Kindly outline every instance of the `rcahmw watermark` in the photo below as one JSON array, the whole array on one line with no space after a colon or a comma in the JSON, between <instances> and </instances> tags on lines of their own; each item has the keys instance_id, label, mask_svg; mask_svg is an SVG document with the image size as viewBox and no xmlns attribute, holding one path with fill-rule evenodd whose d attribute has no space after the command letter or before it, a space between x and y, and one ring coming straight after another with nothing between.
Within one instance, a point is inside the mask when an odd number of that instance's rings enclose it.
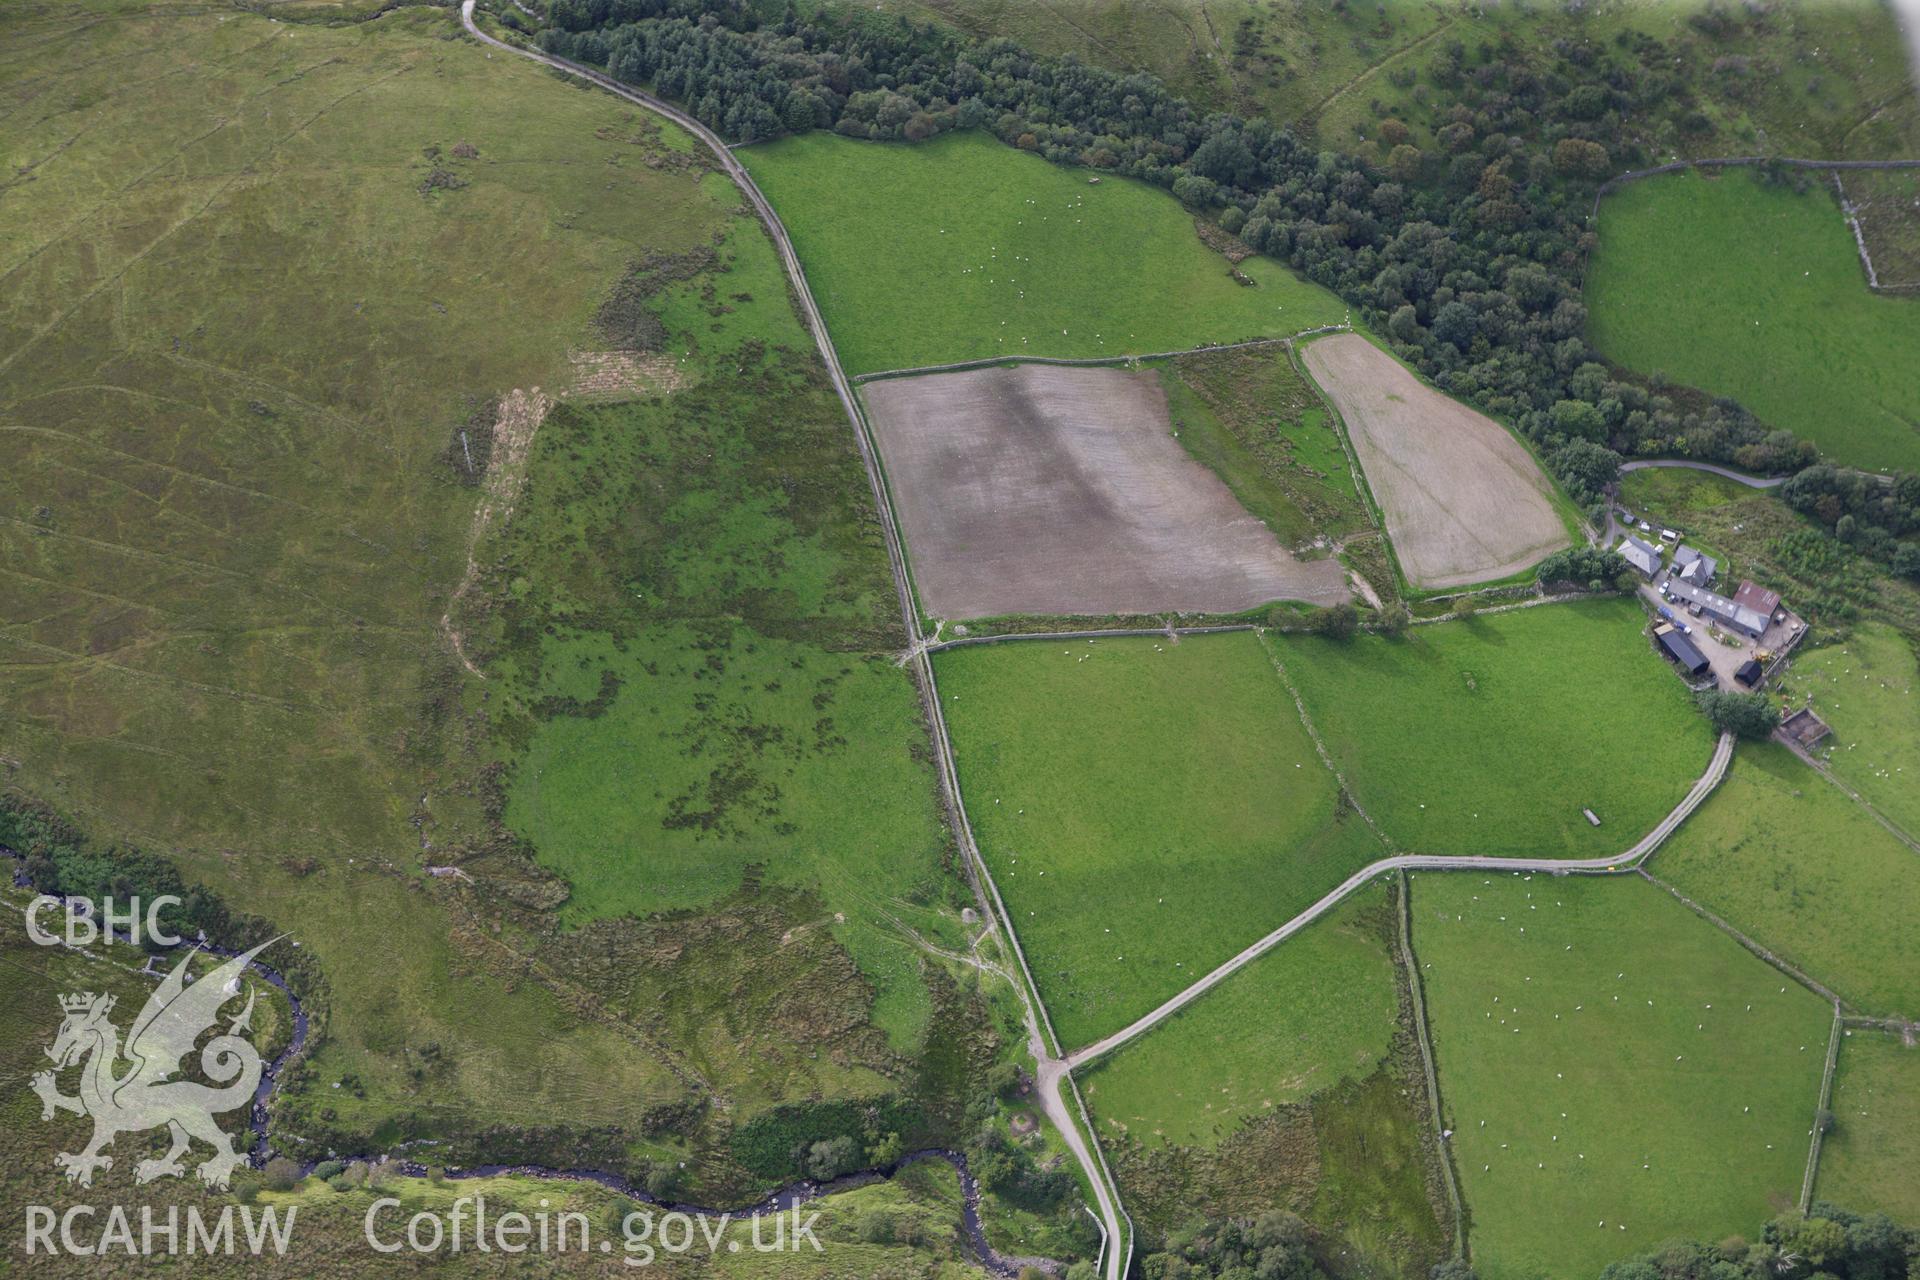
<instances>
[{"instance_id":1,"label":"rcahmw watermark","mask_svg":"<svg viewBox=\"0 0 1920 1280\"><path fill-rule=\"evenodd\" d=\"M195 1205L133 1208L116 1204L101 1208L84 1202L60 1210L44 1205L29 1205L26 1210L25 1252L29 1255L108 1256L119 1254L132 1257L179 1255L285 1254L292 1235L297 1206L287 1206L283 1213L271 1206L256 1211L250 1206L223 1205L216 1211Z\"/></svg>"}]
</instances>

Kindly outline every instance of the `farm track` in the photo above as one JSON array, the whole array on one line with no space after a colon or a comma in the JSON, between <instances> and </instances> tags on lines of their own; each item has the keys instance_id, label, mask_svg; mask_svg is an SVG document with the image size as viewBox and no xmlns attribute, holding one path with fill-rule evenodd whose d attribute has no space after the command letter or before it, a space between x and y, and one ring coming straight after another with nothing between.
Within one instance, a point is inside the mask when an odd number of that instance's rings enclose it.
<instances>
[{"instance_id":1,"label":"farm track","mask_svg":"<svg viewBox=\"0 0 1920 1280\"><path fill-rule=\"evenodd\" d=\"M939 772L952 823L967 857L976 893L988 919L997 923L1017 961L1025 984L1018 989L1026 1009L1031 1051L1042 1066L1042 1107L1084 1172L1095 1196L1107 1241L1104 1271L1107 1280L1122 1280L1131 1261L1133 1240L1129 1229L1124 1252L1117 1245L1123 1237L1117 1186L1064 1103L1058 1072L1049 1077L1045 1068L1059 1047L1025 958L965 814L948 733L916 611L899 531L868 427L834 347L786 228L749 174L720 137L696 119L663 100L576 63L502 41L481 30L474 17L476 0L461 0L460 19L467 33L481 44L577 77L666 119L687 131L714 154L722 169L748 199L776 247L798 305L850 421L879 515L923 709L928 718Z\"/></svg>"},{"instance_id":2,"label":"farm track","mask_svg":"<svg viewBox=\"0 0 1920 1280\"><path fill-rule=\"evenodd\" d=\"M1680 459L1655 459L1624 462L1619 469L1623 473L1643 470L1664 469L1684 469L1710 473L1754 489L1764 490L1778 487L1786 482L1789 476L1760 477L1714 464Z\"/></svg>"},{"instance_id":3,"label":"farm track","mask_svg":"<svg viewBox=\"0 0 1920 1280\"><path fill-rule=\"evenodd\" d=\"M1322 118L1335 102L1378 74L1391 63L1395 62L1436 39L1450 30L1455 19L1447 15L1435 29L1380 58L1340 85L1302 116L1317 130Z\"/></svg>"},{"instance_id":4,"label":"farm track","mask_svg":"<svg viewBox=\"0 0 1920 1280\"><path fill-rule=\"evenodd\" d=\"M1306 909L1141 1018L1109 1036L1068 1054L1058 1065L1067 1070L1082 1066L1137 1038L1332 909L1347 896L1376 876L1398 870L1468 870L1545 873L1610 873L1631 866L1651 855L1721 783L1733 755L1734 741L1732 734L1721 734L1706 769L1685 798L1648 834L1623 853L1604 858L1584 859L1507 858L1464 855L1402 855L1379 860L1359 870Z\"/></svg>"},{"instance_id":5,"label":"farm track","mask_svg":"<svg viewBox=\"0 0 1920 1280\"><path fill-rule=\"evenodd\" d=\"M1733 755L1734 737L1721 734L1705 770L1684 799L1646 835L1621 854L1595 859L1515 858L1408 854L1379 859L1351 875L1322 898L1135 1022L1092 1044L1063 1054L1000 895L981 854L967 817L929 655L935 648L919 625L901 539L868 425L840 362L785 227L745 169L716 134L671 104L579 64L503 42L481 31L473 18L476 0L463 0L460 17L469 34L482 43L582 79L683 127L709 149L746 196L773 240L801 311L855 431L856 442L876 500L909 643L905 660L913 666L929 723L950 818L966 852L976 894L1016 958L1023 981L1015 984L1023 1000L1042 1107L1085 1173L1099 1208L1106 1241L1101 1270L1106 1280L1123 1280L1134 1252L1130 1218L1124 1251L1118 1247L1124 1210L1103 1156L1089 1139L1092 1127L1072 1072L1140 1037L1323 915L1377 875L1422 870L1467 870L1549 874L1606 874L1637 866L1654 852L1711 794L1724 778ZM861 380L1018 362L1000 357L957 364L862 375ZM1089 359L1028 358L1025 362L1082 365L1124 364L1156 355ZM1705 464L1652 463L1658 465L1698 466L1761 489L1772 484ZM1065 1091L1071 1090L1081 1113L1077 1118L1065 1104ZM1274 339L1239 346L1291 343L1292 339ZM1856 167L1897 167L1867 162ZM982 641L1031 637L981 637ZM1617 182L1648 175L1623 175Z\"/></svg>"}]
</instances>

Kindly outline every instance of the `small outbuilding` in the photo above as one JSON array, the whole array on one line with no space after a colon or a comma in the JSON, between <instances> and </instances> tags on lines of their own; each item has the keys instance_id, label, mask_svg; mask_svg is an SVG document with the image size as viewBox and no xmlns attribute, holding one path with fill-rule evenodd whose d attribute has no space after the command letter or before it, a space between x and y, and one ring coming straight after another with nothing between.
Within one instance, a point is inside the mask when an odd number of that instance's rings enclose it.
<instances>
[{"instance_id":1,"label":"small outbuilding","mask_svg":"<svg viewBox=\"0 0 1920 1280\"><path fill-rule=\"evenodd\" d=\"M1707 659L1688 637L1673 627L1663 627L1656 630L1655 635L1663 651L1690 677L1697 677L1709 670L1710 665Z\"/></svg>"},{"instance_id":2,"label":"small outbuilding","mask_svg":"<svg viewBox=\"0 0 1920 1280\"><path fill-rule=\"evenodd\" d=\"M1764 669L1759 661L1753 659L1749 659L1737 669L1734 677L1737 683L1748 689L1752 689L1758 686L1764 675Z\"/></svg>"}]
</instances>

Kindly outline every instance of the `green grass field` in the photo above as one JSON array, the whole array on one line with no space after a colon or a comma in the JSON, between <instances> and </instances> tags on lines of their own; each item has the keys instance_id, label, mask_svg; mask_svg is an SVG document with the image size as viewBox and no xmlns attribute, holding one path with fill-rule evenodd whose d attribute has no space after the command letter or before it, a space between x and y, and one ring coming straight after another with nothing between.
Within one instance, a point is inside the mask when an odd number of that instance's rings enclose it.
<instances>
[{"instance_id":1,"label":"green grass field","mask_svg":"<svg viewBox=\"0 0 1920 1280\"><path fill-rule=\"evenodd\" d=\"M1061 168L980 134L954 134L920 145L870 143L817 132L739 151L787 226L849 374L1005 355L1108 356L1178 350L1209 343L1288 334L1342 320L1346 304L1269 260L1252 257L1239 266L1255 287L1235 283L1226 260L1199 241L1191 217L1168 193L1112 175L1090 186L1088 170Z\"/></svg>"},{"instance_id":2,"label":"green grass field","mask_svg":"<svg viewBox=\"0 0 1920 1280\"><path fill-rule=\"evenodd\" d=\"M1590 338L1611 360L1737 399L1767 422L1810 439L1835 462L1870 469L1920 467L1920 389L1909 375L1911 353L1920 345L1920 300L1876 295L1866 289L1854 242L1829 188L1814 183L1806 192L1765 184L1744 170L1707 178L1691 172L1632 183L1602 202L1600 242L1587 283Z\"/></svg>"},{"instance_id":3,"label":"green grass field","mask_svg":"<svg viewBox=\"0 0 1920 1280\"><path fill-rule=\"evenodd\" d=\"M1363 887L1328 916L1238 973L1166 1023L1077 1074L1132 1216L1148 1241L1157 1242L1191 1219L1291 1208L1309 1219L1323 1236L1322 1254L1342 1259L1343 1273L1421 1279L1445 1252L1448 1238L1429 1193L1430 1137L1415 1043L1405 1015L1396 950L1398 899L1384 880Z\"/></svg>"},{"instance_id":4,"label":"green grass field","mask_svg":"<svg viewBox=\"0 0 1920 1280\"><path fill-rule=\"evenodd\" d=\"M1382 850L1363 822L1341 809L1336 785L1313 751L1291 702L1254 635L1236 633L1168 642L1163 638L1061 642L1034 640L948 650L936 656L936 668L969 813L1058 1032L1068 1048L1092 1041L1144 1013L1282 921Z\"/></svg>"},{"instance_id":5,"label":"green grass field","mask_svg":"<svg viewBox=\"0 0 1920 1280\"><path fill-rule=\"evenodd\" d=\"M48 800L100 842L133 841L297 937L327 979L313 1055L275 1122L330 1145L373 1147L419 1136L483 1142L558 1161L591 1153L558 1123L614 1135L590 1152L619 1164L667 1144L689 1163L689 1189L746 1196L756 1184L726 1157L724 1129L660 1123L696 1099L737 1126L777 1102L913 1094L935 1114L972 1090L965 1053L950 1070L914 1055L928 1035L953 1046L986 1040L972 995L940 1001L903 922L943 942L958 937L955 875L911 678L882 658L900 643L897 604L852 436L796 317L771 243L687 139L625 105L459 39L451 12L415 7L346 27L107 0L0 10L0 90L16 177L0 210L0 738L9 788ZM650 395L566 399L533 436L525 488L502 499L485 483L499 400L515 389L564 393L577 375L570 353L651 348ZM421 869L458 862L474 886ZM480 501L497 517L472 544Z\"/></svg>"},{"instance_id":6,"label":"green grass field","mask_svg":"<svg viewBox=\"0 0 1920 1280\"><path fill-rule=\"evenodd\" d=\"M89 1119L63 1114L42 1122L39 1101L23 1084L30 1074L49 1066L41 1049L51 1043L61 1020L60 995L89 989L116 998L115 1021L124 1026L155 985L131 971L141 957L130 946L72 951L32 946L16 923L0 930L0 1075L17 1084L0 1095L0 1206L19 1216L27 1205L94 1206L103 1224L110 1206L122 1206L136 1225L145 1206L162 1225L171 1211L181 1215L183 1253L187 1214L195 1210L214 1219L234 1198L206 1192L192 1175L135 1186L132 1165L148 1154L148 1134L122 1133L110 1149L116 1161L88 1190L70 1187L52 1160L56 1152L79 1150L92 1128ZM377 1175L374 1184L337 1190L310 1176L289 1191L260 1190L259 1173L240 1171L234 1185L255 1187L252 1211L295 1212L285 1257L195 1251L191 1274L217 1280L260 1276L300 1280L339 1280L391 1273L392 1263L366 1243L365 1221L377 1198L391 1196L400 1203L375 1212L381 1242L403 1237L408 1217L423 1210L447 1215L457 1197L484 1196L489 1217L511 1211L586 1214L591 1241L610 1240L614 1259L626 1257L620 1223L635 1203L593 1182L540 1180L505 1175L461 1180ZM719 1275L748 1280L825 1280L829 1277L907 1275L953 1280L979 1275L958 1244L960 1189L952 1168L934 1160L913 1166L894 1179L821 1199L816 1233L824 1252L756 1253L747 1223L705 1224L720 1237L718 1261L708 1266L702 1240L692 1260L658 1251L645 1273ZM138 1277L164 1264L117 1254L77 1262L72 1257L36 1262L35 1274ZM609 1259L596 1249L575 1249L545 1251L541 1275L609 1275ZM407 1274L426 1277L471 1277L476 1263L470 1247L410 1257ZM253 1043L269 1056L284 1044L285 1011L269 989L254 1011ZM197 1142L185 1159L190 1171L210 1150ZM221 1117L229 1133L242 1134L237 1116ZM68 1069L58 1083L70 1093L77 1073Z\"/></svg>"},{"instance_id":7,"label":"green grass field","mask_svg":"<svg viewBox=\"0 0 1920 1280\"><path fill-rule=\"evenodd\" d=\"M1920 1217L1920 1099L1920 1051L1891 1032L1852 1029L1842 1043L1832 1101L1835 1125L1824 1139L1816 1187L1816 1198L1861 1212L1881 1211L1903 1223Z\"/></svg>"},{"instance_id":8,"label":"green grass field","mask_svg":"<svg viewBox=\"0 0 1920 1280\"><path fill-rule=\"evenodd\" d=\"M461 679L437 622L462 569L475 493L449 455L479 407L511 387L560 386L597 303L630 259L709 237L732 219L731 202L647 161L665 145L633 112L450 40L452 15L415 7L354 27L277 24L236 9L113 3L0 8L0 82L10 163L35 166L0 206L0 714L10 785L50 799L103 840L130 840L170 854L239 909L268 915L318 957L332 988L322 1069L363 1081L365 1129L396 1119L442 1133L569 1113L583 1123L637 1124L647 1105L683 1096L657 1055L609 1024L578 1018L544 986L489 974L508 947L460 944L463 909L420 885L421 832L408 824L465 731ZM478 805L444 793L425 818L439 847L477 826ZM425 1100L407 1053L430 1043L453 1065Z\"/></svg>"},{"instance_id":9,"label":"green grass field","mask_svg":"<svg viewBox=\"0 0 1920 1280\"><path fill-rule=\"evenodd\" d=\"M1672 512L1694 514L1726 508L1759 497L1758 491L1736 481L1712 473L1683 468L1649 468L1625 473L1621 476L1619 494L1621 503L1636 513L1661 514Z\"/></svg>"},{"instance_id":10,"label":"green grass field","mask_svg":"<svg viewBox=\"0 0 1920 1280\"><path fill-rule=\"evenodd\" d=\"M1304 636L1268 636L1358 802L1400 848L1427 853L1589 857L1624 851L1650 829L1687 793L1711 753L1712 734L1667 666L1650 651L1640 633L1644 615L1631 601L1605 600L1546 606L1409 629L1401 638L1365 635L1344 642ZM1603 825L1591 827L1581 809L1593 808Z\"/></svg>"},{"instance_id":11,"label":"green grass field","mask_svg":"<svg viewBox=\"0 0 1920 1280\"><path fill-rule=\"evenodd\" d=\"M493 746L508 769L503 819L567 885L561 919L572 927L669 911L714 911L720 920L765 886L793 892L780 935L831 939L858 966L804 1016L786 1013L788 1056L763 1043L753 1053L701 1029L694 1010L727 1003L728 959L707 958L677 979L700 990L679 1033L694 1040L708 1081L730 1080L742 1106L811 1094L867 1096L907 1072L890 1054L915 1054L939 1029L912 931L954 943L962 893L935 793L931 754L912 677L892 659L905 640L895 592L851 429L794 315L770 240L743 218L723 242L655 267L640 290L683 384L676 391L610 404L564 404L548 417L529 457L526 492L512 522L483 546L477 588L457 613L471 652L493 678ZM769 952L763 982L798 986L828 978L793 947L790 972ZM739 1036L767 1029L755 1014L734 1018ZM877 1045L861 1032L869 1021L887 1036ZM731 192L706 175L699 188Z\"/></svg>"},{"instance_id":12,"label":"green grass field","mask_svg":"<svg viewBox=\"0 0 1920 1280\"><path fill-rule=\"evenodd\" d=\"M1920 667L1912 643L1888 626L1861 626L1841 642L1796 654L1783 686L1794 706L1810 695L1813 707L1833 731L1818 751L1835 773L1909 834L1920 832Z\"/></svg>"},{"instance_id":13,"label":"green grass field","mask_svg":"<svg viewBox=\"0 0 1920 1280\"><path fill-rule=\"evenodd\" d=\"M1417 875L1412 901L1415 949L1426 987L1442 1096L1471 1222L1475 1269L1489 1280L1595 1274L1609 1261L1673 1238L1713 1240L1746 1230L1796 1202L1832 1019L1828 1007L1655 887L1635 877L1571 878L1450 873Z\"/></svg>"},{"instance_id":14,"label":"green grass field","mask_svg":"<svg viewBox=\"0 0 1920 1280\"><path fill-rule=\"evenodd\" d=\"M1246 509L1266 523L1285 546L1310 549L1316 539L1344 537L1373 527L1355 485L1353 470L1331 417L1312 385L1293 365L1287 352L1258 349L1191 354L1160 363L1159 372L1174 429L1190 454L1218 473Z\"/></svg>"},{"instance_id":15,"label":"green grass field","mask_svg":"<svg viewBox=\"0 0 1920 1280\"><path fill-rule=\"evenodd\" d=\"M762 359L731 349L736 327L798 339L777 278L766 287L738 265L703 280L750 295L714 325L669 329L678 344L719 346L699 363L714 374L668 396L554 412L541 430L520 515L493 544L474 602L470 647L500 686L494 715L499 752L512 765L504 818L568 884L568 923L710 906L739 890L748 877L817 894L817 910L791 923L812 925L822 915L879 990L879 1017L901 1050L914 1047L929 1013L915 953L889 921L902 916L935 933L955 888L914 683L890 656L901 640L898 610L848 425L814 365L790 353ZM757 235L753 255L771 254Z\"/></svg>"},{"instance_id":16,"label":"green grass field","mask_svg":"<svg viewBox=\"0 0 1920 1280\"><path fill-rule=\"evenodd\" d=\"M1372 885L1346 900L1335 912L1239 972L1168 1021L1080 1073L1080 1084L1103 1134L1131 1136L1143 1145L1215 1146L1245 1121L1277 1106L1301 1102L1344 1081L1365 1078L1387 1057L1396 1030L1399 1010L1391 938L1391 896L1383 885ZM1377 916L1389 912L1384 938Z\"/></svg>"},{"instance_id":17,"label":"green grass field","mask_svg":"<svg viewBox=\"0 0 1920 1280\"><path fill-rule=\"evenodd\" d=\"M1766 743L1742 745L1731 773L1718 790L1658 852L1648 869L1840 994L1863 1013L1920 1015L1920 960L1908 933L1920 904L1920 855L1898 842L1846 796L1778 744Z\"/></svg>"}]
</instances>

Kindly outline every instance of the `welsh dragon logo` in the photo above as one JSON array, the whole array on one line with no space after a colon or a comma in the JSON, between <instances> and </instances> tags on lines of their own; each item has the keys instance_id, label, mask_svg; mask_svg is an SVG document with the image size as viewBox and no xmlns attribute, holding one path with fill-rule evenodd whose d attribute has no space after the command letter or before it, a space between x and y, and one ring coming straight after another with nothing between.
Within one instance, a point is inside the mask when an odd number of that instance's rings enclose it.
<instances>
[{"instance_id":1,"label":"welsh dragon logo","mask_svg":"<svg viewBox=\"0 0 1920 1280\"><path fill-rule=\"evenodd\" d=\"M115 998L89 992L59 997L65 1017L47 1054L56 1067L33 1076L32 1087L42 1101L42 1120L50 1120L58 1109L93 1118L94 1135L81 1152L56 1154L55 1162L77 1186L90 1186L96 1171L111 1168L113 1158L103 1152L119 1133L167 1127L172 1145L162 1158L141 1160L134 1170L137 1184L185 1173L182 1158L195 1138L211 1146L215 1153L197 1166L197 1175L209 1188L226 1189L232 1172L246 1160L213 1117L249 1104L263 1072L259 1051L239 1033L250 1029L255 993L250 987L245 1008L199 1050L200 1068L215 1085L174 1078L204 1032L213 1027L223 1006L240 995L242 973L251 960L270 943L263 943L190 983L186 972L191 955L169 972L131 1024L123 1047L119 1029L110 1020ZM78 1064L81 1070L77 1097L60 1094L56 1074Z\"/></svg>"}]
</instances>

